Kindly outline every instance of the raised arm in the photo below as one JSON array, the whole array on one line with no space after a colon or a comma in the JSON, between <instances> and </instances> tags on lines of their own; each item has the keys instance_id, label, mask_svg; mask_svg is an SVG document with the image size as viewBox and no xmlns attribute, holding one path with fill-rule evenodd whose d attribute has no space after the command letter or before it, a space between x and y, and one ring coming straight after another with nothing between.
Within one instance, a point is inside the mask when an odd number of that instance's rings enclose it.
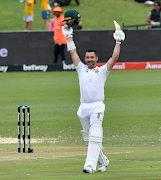
<instances>
[{"instance_id":1,"label":"raised arm","mask_svg":"<svg viewBox=\"0 0 161 180\"><path fill-rule=\"evenodd\" d=\"M64 35L64 36L68 38L67 43L67 50L71 52L70 53L73 63L75 66L76 67L77 67L80 61L80 59L77 53L75 44L73 40L73 31L72 27L69 27L69 26L65 24L66 25L62 26L62 31Z\"/></svg>"},{"instance_id":2,"label":"raised arm","mask_svg":"<svg viewBox=\"0 0 161 180\"><path fill-rule=\"evenodd\" d=\"M119 24L115 21L114 22L116 29L114 34L113 35L114 39L116 40L116 44L114 48L114 50L112 56L107 62L107 69L108 71L112 70L112 68L118 59L119 58L120 50L121 41L124 41L125 37L125 34L124 33L120 28Z\"/></svg>"},{"instance_id":3,"label":"raised arm","mask_svg":"<svg viewBox=\"0 0 161 180\"><path fill-rule=\"evenodd\" d=\"M118 44L116 43L113 53L112 57L107 61L107 69L108 71L112 70L112 68L118 59L119 58L120 50L120 44Z\"/></svg>"},{"instance_id":4,"label":"raised arm","mask_svg":"<svg viewBox=\"0 0 161 180\"><path fill-rule=\"evenodd\" d=\"M73 39L74 38L68 38L67 45L68 50L69 48L72 44L73 48L74 49L69 50L70 52L71 57L74 65L76 66L74 67L77 67L80 61L80 59L77 53L76 48L77 47L73 47L75 46Z\"/></svg>"}]
</instances>

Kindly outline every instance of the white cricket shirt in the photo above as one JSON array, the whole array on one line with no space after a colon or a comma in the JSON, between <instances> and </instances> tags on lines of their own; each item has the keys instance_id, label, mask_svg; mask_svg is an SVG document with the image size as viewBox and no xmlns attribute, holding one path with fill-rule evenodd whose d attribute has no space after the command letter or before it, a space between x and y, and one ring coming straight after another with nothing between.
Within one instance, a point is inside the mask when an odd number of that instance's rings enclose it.
<instances>
[{"instance_id":1,"label":"white cricket shirt","mask_svg":"<svg viewBox=\"0 0 161 180\"><path fill-rule=\"evenodd\" d=\"M80 92L80 99L81 103L89 103L101 101L103 102L104 100L104 87L106 79L110 72L110 71L107 70L107 64L104 65L100 67L97 66L96 68L92 69L88 69L88 67L80 61L77 67L76 68L79 78Z\"/></svg>"}]
</instances>

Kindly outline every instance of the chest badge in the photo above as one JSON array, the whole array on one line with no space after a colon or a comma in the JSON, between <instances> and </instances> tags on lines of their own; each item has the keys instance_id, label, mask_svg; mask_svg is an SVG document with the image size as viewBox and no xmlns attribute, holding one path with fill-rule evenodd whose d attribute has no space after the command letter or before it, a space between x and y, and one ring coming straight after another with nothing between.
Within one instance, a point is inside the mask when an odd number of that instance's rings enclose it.
<instances>
[{"instance_id":1,"label":"chest badge","mask_svg":"<svg viewBox=\"0 0 161 180\"><path fill-rule=\"evenodd\" d=\"M99 70L98 69L95 69L95 72L98 76Z\"/></svg>"},{"instance_id":2,"label":"chest badge","mask_svg":"<svg viewBox=\"0 0 161 180\"><path fill-rule=\"evenodd\" d=\"M97 117L99 120L100 116L100 113L98 113Z\"/></svg>"}]
</instances>

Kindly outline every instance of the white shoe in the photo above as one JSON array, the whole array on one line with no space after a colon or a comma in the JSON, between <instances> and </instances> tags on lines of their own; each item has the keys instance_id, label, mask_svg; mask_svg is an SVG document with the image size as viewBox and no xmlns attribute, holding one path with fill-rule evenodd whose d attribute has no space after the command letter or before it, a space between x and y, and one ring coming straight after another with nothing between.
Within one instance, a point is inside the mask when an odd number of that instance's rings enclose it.
<instances>
[{"instance_id":1,"label":"white shoe","mask_svg":"<svg viewBox=\"0 0 161 180\"><path fill-rule=\"evenodd\" d=\"M83 171L85 173L94 173L93 169L89 166L88 166L84 168Z\"/></svg>"},{"instance_id":2,"label":"white shoe","mask_svg":"<svg viewBox=\"0 0 161 180\"><path fill-rule=\"evenodd\" d=\"M108 165L109 165L110 161L108 159L106 160L107 162L106 166L100 164L98 170L98 172L105 172Z\"/></svg>"}]
</instances>

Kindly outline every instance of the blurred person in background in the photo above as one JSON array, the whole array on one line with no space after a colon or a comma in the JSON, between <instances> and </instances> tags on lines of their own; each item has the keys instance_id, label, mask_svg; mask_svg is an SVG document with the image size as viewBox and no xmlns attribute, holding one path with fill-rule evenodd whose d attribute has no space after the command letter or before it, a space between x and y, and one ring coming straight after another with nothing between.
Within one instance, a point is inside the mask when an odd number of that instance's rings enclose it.
<instances>
[{"instance_id":1,"label":"blurred person in background","mask_svg":"<svg viewBox=\"0 0 161 180\"><path fill-rule=\"evenodd\" d=\"M54 63L57 63L58 62L59 54L61 57L62 64L65 63L65 48L67 40L67 38L63 35L61 27L67 22L62 22L64 19L64 15L60 15L63 13L63 10L58 6L53 9L52 13L54 13L54 14L56 18L55 17L54 28L54 34L53 38L55 43L54 52Z\"/></svg>"},{"instance_id":2,"label":"blurred person in background","mask_svg":"<svg viewBox=\"0 0 161 180\"><path fill-rule=\"evenodd\" d=\"M59 5L62 6L68 6L70 4L71 0L51 0L50 5L50 6L54 5L55 6ZM78 6L83 6L85 5L81 4L79 0L75 0L75 2L76 2Z\"/></svg>"},{"instance_id":3,"label":"blurred person in background","mask_svg":"<svg viewBox=\"0 0 161 180\"><path fill-rule=\"evenodd\" d=\"M150 28L161 28L161 7L160 2L155 2L154 5L154 9L149 12L146 20L148 22L152 25L151 26Z\"/></svg>"},{"instance_id":4,"label":"blurred person in background","mask_svg":"<svg viewBox=\"0 0 161 180\"><path fill-rule=\"evenodd\" d=\"M34 4L36 4L36 0L25 0L25 7L23 19L25 22L25 31L27 31L29 27L30 30L34 30L33 29L32 23L34 19L34 14L33 10L34 8Z\"/></svg>"},{"instance_id":5,"label":"blurred person in background","mask_svg":"<svg viewBox=\"0 0 161 180\"><path fill-rule=\"evenodd\" d=\"M54 31L55 19L56 18L54 14L54 12L52 12L52 13L54 17L50 20L49 31Z\"/></svg>"},{"instance_id":6,"label":"blurred person in background","mask_svg":"<svg viewBox=\"0 0 161 180\"><path fill-rule=\"evenodd\" d=\"M44 21L46 31L47 30L49 30L49 24L50 24L48 20L50 17L50 9L48 5L49 4L49 0L42 0L40 1L41 5L42 17Z\"/></svg>"}]
</instances>

